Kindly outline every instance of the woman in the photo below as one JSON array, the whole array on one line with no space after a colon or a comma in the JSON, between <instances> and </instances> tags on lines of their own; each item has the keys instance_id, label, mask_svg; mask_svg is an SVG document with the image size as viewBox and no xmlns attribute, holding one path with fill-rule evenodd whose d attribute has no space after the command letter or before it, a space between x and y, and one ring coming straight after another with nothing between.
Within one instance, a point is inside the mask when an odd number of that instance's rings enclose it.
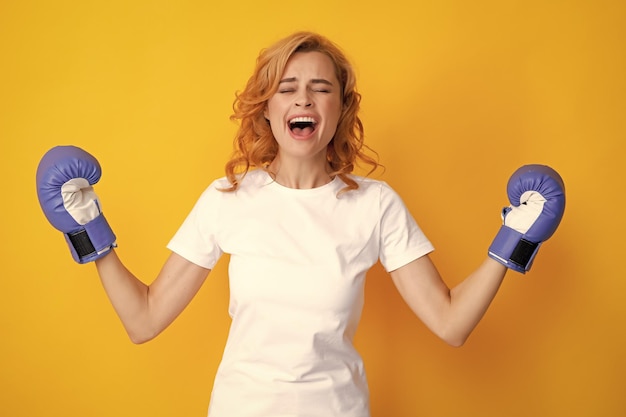
<instances>
[{"instance_id":1,"label":"woman","mask_svg":"<svg viewBox=\"0 0 626 417\"><path fill-rule=\"evenodd\" d=\"M148 287L127 270L115 253L115 238L99 209L91 184L99 179L99 166L93 157L76 148L58 150L44 158L38 173L40 200L51 222L64 231L77 262L95 261L103 286L133 342L142 343L154 338L170 324L191 301L222 254L230 253L230 312L232 323L224 355L216 376L209 411L210 417L297 416L370 416L368 388L362 362L352 343L363 303L363 288L366 271L379 259L413 312L437 335L452 346L461 346L483 316L504 278L511 257L494 248L475 272L452 290L447 287L427 254L434 249L398 196L386 183L351 174L358 161L376 169L378 163L364 152L363 129L358 113L360 97L356 90L354 72L340 49L321 35L301 31L283 39L261 53L255 70L244 91L236 97L234 118L240 122L233 158L226 165L226 176L210 184L168 246L173 251L155 280ZM67 155L92 163L94 175L77 172L59 181L54 196L82 230L97 222L98 233L87 229L90 240L100 242L89 255L76 242L82 236L54 217L44 200L47 167L67 164ZM560 217L552 222L545 241L554 230ZM532 220L520 228L533 226ZM527 258L525 268L533 261Z\"/></svg>"}]
</instances>

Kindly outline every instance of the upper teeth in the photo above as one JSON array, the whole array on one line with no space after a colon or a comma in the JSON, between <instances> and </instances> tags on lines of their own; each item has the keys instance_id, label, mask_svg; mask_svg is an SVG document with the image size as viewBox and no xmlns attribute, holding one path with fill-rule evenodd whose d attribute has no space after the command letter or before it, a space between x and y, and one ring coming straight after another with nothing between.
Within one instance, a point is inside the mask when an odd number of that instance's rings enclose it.
<instances>
[{"instance_id":1,"label":"upper teeth","mask_svg":"<svg viewBox=\"0 0 626 417\"><path fill-rule=\"evenodd\" d=\"M296 117L292 119L291 118L290 123L296 123L301 122L299 123L306 122L313 123L316 121L311 117Z\"/></svg>"}]
</instances>

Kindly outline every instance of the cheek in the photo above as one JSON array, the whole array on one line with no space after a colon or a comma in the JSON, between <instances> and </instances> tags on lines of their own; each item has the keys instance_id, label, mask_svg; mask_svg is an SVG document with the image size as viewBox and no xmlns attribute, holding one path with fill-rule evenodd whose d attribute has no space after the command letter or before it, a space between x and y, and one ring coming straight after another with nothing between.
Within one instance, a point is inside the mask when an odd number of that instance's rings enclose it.
<instances>
[{"instance_id":1,"label":"cheek","mask_svg":"<svg viewBox=\"0 0 626 417\"><path fill-rule=\"evenodd\" d=\"M264 117L272 131L279 126L279 122L281 119L276 116L275 112L272 111L272 107L268 105L265 110L264 113Z\"/></svg>"},{"instance_id":2,"label":"cheek","mask_svg":"<svg viewBox=\"0 0 626 417\"><path fill-rule=\"evenodd\" d=\"M269 118L269 116L266 120L267 128L266 132L271 134L276 141L279 136L280 138L283 131L283 123L275 117L273 118Z\"/></svg>"},{"instance_id":3,"label":"cheek","mask_svg":"<svg viewBox=\"0 0 626 417\"><path fill-rule=\"evenodd\" d=\"M271 119L272 115L274 115L277 111L277 110L280 106L281 105L277 102L277 98L275 96L271 96L266 102L264 108L264 115L266 119Z\"/></svg>"},{"instance_id":4,"label":"cheek","mask_svg":"<svg viewBox=\"0 0 626 417\"><path fill-rule=\"evenodd\" d=\"M263 113L264 117L268 120L270 120L271 116L273 113L272 109L274 108L273 104L272 104L271 100L265 104Z\"/></svg>"},{"instance_id":5,"label":"cheek","mask_svg":"<svg viewBox=\"0 0 626 417\"><path fill-rule=\"evenodd\" d=\"M333 113L333 124L334 124L336 128L338 124L342 117L344 108L342 107L341 103L339 103L335 106L333 106L332 115Z\"/></svg>"}]
</instances>

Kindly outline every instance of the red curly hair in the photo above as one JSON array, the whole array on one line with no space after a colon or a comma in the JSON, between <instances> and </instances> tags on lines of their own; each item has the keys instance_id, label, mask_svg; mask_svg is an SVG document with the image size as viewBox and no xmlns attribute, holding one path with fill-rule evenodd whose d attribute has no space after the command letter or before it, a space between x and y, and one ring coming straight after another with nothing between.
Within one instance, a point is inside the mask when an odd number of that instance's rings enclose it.
<instances>
[{"instance_id":1,"label":"red curly hair","mask_svg":"<svg viewBox=\"0 0 626 417\"><path fill-rule=\"evenodd\" d=\"M327 146L327 159L332 169L331 175L339 176L347 185L341 192L357 189L359 185L347 175L355 169L355 164L362 162L371 167L368 174L377 169L380 165L377 160L363 152L367 150L377 154L364 144L364 129L358 114L361 96L356 90L356 78L351 65L339 47L323 36L310 32L297 32L277 42L260 53L253 74L248 81L244 91L237 93L233 106L234 113L230 119L240 123L234 141L234 153L225 166L226 176L232 186L222 191L233 191L237 189L242 179L251 168L260 168L265 170L278 154L278 146L264 113L268 101L278 89L280 79L290 57L297 52L321 52L330 57L333 63L341 86L342 112L335 135Z\"/></svg>"}]
</instances>

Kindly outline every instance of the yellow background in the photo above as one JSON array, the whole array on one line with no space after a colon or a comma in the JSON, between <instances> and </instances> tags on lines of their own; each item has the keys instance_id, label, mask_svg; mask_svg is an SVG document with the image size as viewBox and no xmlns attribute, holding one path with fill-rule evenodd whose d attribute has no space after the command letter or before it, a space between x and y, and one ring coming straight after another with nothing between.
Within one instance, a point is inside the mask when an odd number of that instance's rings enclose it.
<instances>
[{"instance_id":1,"label":"yellow background","mask_svg":"<svg viewBox=\"0 0 626 417\"><path fill-rule=\"evenodd\" d=\"M626 91L626 7L624 1L358 1L68 1L3 0L0 4L0 163L2 272L0 279L0 415L8 417L59 416L203 416L228 329L226 259L220 263L193 303L163 335L146 345L134 346L127 338L102 289L93 266L73 263L61 234L48 225L36 201L34 176L39 157L54 144L77 144L97 156L105 170L97 191L118 238L120 256L145 282L151 282L168 253L164 247L206 185L222 174L236 126L228 120L235 91L244 87L260 48L297 29L311 29L329 36L346 50L358 72L368 144L378 151L387 171L377 174L397 189L437 249L433 257L448 284L453 286L481 262L499 225L507 177L522 163L546 163L557 169L566 180L568 201L565 217L555 236L544 245L529 275L509 274L491 309L465 346L454 350L430 334L401 301L387 275L377 265L368 277L366 307L356 340L369 373L374 417L425 416L626 416L625 379L624 174Z\"/></svg>"}]
</instances>

